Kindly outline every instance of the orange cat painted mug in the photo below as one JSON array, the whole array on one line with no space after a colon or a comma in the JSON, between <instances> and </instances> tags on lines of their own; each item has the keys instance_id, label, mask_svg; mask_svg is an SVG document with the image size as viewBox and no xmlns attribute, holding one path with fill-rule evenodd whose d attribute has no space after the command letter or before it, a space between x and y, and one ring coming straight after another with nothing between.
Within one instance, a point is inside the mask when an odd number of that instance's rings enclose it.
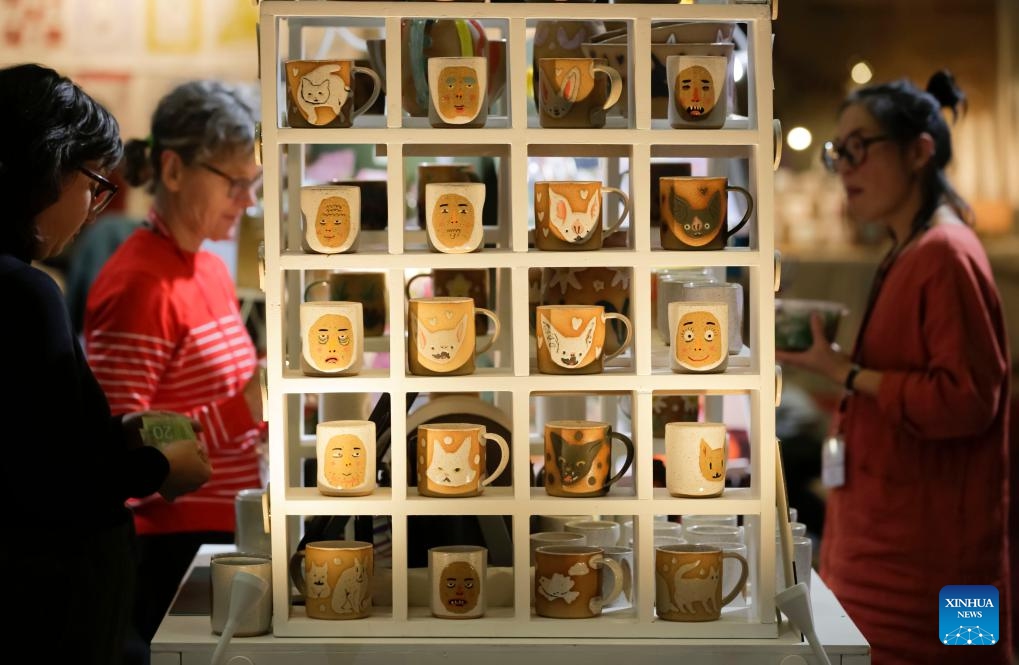
<instances>
[{"instance_id":1,"label":"orange cat painted mug","mask_svg":"<svg viewBox=\"0 0 1019 665\"><path fill-rule=\"evenodd\" d=\"M568 305L543 305L536 307L536 323L537 367L539 372L547 374L587 374L600 373L604 367L604 362L617 356L628 348L632 340L632 324L628 317L615 312L606 313L604 307L599 305ZM620 320L626 328L625 339L613 353L605 353L606 320Z\"/></svg>"},{"instance_id":2,"label":"orange cat painted mug","mask_svg":"<svg viewBox=\"0 0 1019 665\"><path fill-rule=\"evenodd\" d=\"M494 312L488 309L476 307L471 297L432 297L411 299L409 303L408 336L409 340L408 359L408 368L411 374L427 376L453 376L473 373L475 369L475 357L491 348L500 334L500 323ZM491 336L483 346L476 346L475 314L481 314L493 321L493 331Z\"/></svg>"},{"instance_id":3,"label":"orange cat painted mug","mask_svg":"<svg viewBox=\"0 0 1019 665\"><path fill-rule=\"evenodd\" d=\"M633 461L634 447L630 438L619 432L614 432L609 422L578 420L555 420L545 423L545 467L544 482L546 493L552 496L570 497L599 496L607 494L612 485L624 475ZM626 448L625 460L618 472L612 474L611 447L613 439L621 442Z\"/></svg>"},{"instance_id":4,"label":"orange cat painted mug","mask_svg":"<svg viewBox=\"0 0 1019 665\"><path fill-rule=\"evenodd\" d=\"M724 424L707 422L669 422L665 426L666 470L666 487L671 495L679 497L713 497L721 495L725 486L727 450L727 431Z\"/></svg>"},{"instance_id":5,"label":"orange cat painted mug","mask_svg":"<svg viewBox=\"0 0 1019 665\"><path fill-rule=\"evenodd\" d=\"M739 596L746 584L748 573L748 564L745 558L739 554L722 550L720 546L710 545L672 544L655 547L656 602L655 607L658 618L670 621L684 621L695 622L716 620L720 618L722 608ZM723 575L724 559L734 559L742 569L737 580L730 590L723 596L723 587L732 583Z\"/></svg>"},{"instance_id":6,"label":"orange cat painted mug","mask_svg":"<svg viewBox=\"0 0 1019 665\"><path fill-rule=\"evenodd\" d=\"M433 497L462 497L477 496L503 473L509 461L510 452L508 444L502 436L488 432L485 426L471 423L434 423L419 426L417 430L417 485L419 495ZM491 474L487 474L486 448L488 440L496 443L500 451L500 459L497 467Z\"/></svg>"}]
</instances>

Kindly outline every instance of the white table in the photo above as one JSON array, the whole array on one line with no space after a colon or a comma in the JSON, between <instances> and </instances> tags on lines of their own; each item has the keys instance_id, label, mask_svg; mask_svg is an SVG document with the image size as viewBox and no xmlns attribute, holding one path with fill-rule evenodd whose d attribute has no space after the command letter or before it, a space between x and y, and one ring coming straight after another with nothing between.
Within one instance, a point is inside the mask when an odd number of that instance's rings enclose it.
<instances>
[{"instance_id":1,"label":"white table","mask_svg":"<svg viewBox=\"0 0 1019 665\"><path fill-rule=\"evenodd\" d=\"M518 665L522 663L581 663L585 665L646 665L681 661L686 665L816 665L809 646L785 623L779 638L763 640L740 639L722 643L712 640L684 640L681 644L667 640L586 640L461 639L453 643L447 640L397 639L276 638L271 635L233 639L225 660L228 665L395 665L399 663L418 665ZM811 583L811 600L814 611L816 631L834 665L870 665L870 649L864 638L818 575L814 574ZM209 616L167 615L152 641L152 665L209 665L218 637L211 632ZM191 566L207 566L213 553L233 550L232 546L207 545L201 548Z\"/></svg>"}]
</instances>

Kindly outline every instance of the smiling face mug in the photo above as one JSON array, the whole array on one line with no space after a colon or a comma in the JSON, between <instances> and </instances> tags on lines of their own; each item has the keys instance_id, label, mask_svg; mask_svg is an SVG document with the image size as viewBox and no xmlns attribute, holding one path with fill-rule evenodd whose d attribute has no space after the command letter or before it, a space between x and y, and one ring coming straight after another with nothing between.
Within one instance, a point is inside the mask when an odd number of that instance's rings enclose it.
<instances>
[{"instance_id":1,"label":"smiling face mug","mask_svg":"<svg viewBox=\"0 0 1019 665\"><path fill-rule=\"evenodd\" d=\"M670 348L670 364L673 371L679 373L712 373L725 371L728 360L728 341L727 337L729 307L727 302L711 301L677 301L668 304L669 327L671 343Z\"/></svg>"}]
</instances>

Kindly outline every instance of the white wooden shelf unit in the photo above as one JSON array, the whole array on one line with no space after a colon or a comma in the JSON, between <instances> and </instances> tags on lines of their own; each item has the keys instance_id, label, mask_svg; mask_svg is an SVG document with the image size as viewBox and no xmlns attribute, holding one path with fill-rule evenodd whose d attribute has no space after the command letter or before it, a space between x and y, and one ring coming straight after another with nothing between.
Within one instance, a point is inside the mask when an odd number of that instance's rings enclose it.
<instances>
[{"instance_id":1,"label":"white wooden shelf unit","mask_svg":"<svg viewBox=\"0 0 1019 665\"><path fill-rule=\"evenodd\" d=\"M263 1L260 5L260 68L262 83L262 150L264 169L270 488L273 568L274 634L280 637L333 637L346 639L392 637L588 638L697 640L775 637L774 585L775 457L773 318L773 236L771 16L768 5L682 5L523 3ZM630 117L602 130L544 130L528 112L526 31L537 19L582 19L627 20L632 71L649 72L652 21L735 20L748 26L748 114L717 130L676 130L651 119L649 76L629 76L633 94ZM287 129L281 61L301 56L301 27L331 25L378 27L398 37L402 17L456 18L466 16L503 27L508 39L507 116L493 118L481 129L433 129L401 112L400 38L386 40L386 116L361 117L348 129ZM361 498L330 498L300 486L300 395L314 393L390 393L392 401L392 441L406 441L406 395L411 392L495 391L509 398L513 438L510 487L489 488L483 496L470 499L423 499L405 481L408 462L404 445L392 446L392 486ZM527 319L529 267L590 267L591 263L632 268L631 293L634 346L623 362L599 375L564 377L538 374L528 351L533 332ZM560 621L533 614L528 566L529 517L575 513L633 515L635 527L634 607L589 620ZM670 623L655 618L652 525L656 515L741 513L753 525L759 577L753 608L706 623ZM530 486L529 403L535 394L605 393L625 392L633 402L634 487L626 494L590 499L555 499ZM512 606L495 608L485 617L467 623L431 618L424 607L408 607L407 520L414 515L510 515L515 568ZM752 486L706 500L676 499L652 485L651 403L655 391L747 394L751 410ZM392 607L379 607L370 618L354 621L313 621L292 605L287 569L301 517L322 514L392 516ZM504 325L495 366L464 377L410 377L406 370L404 279L407 268L494 267L504 276L495 308ZM652 357L652 275L658 268L740 266L749 272L750 366L705 376L674 374ZM528 252L527 159L537 156L623 157L629 161L633 220L626 248L587 252ZM657 249L648 223L651 157L700 157L748 160L750 188L756 203L749 248L709 252L667 252ZM297 311L305 270L380 269L387 271L390 369L369 369L354 377L306 377L298 369ZM500 204L497 248L456 257L405 249L404 196L405 156L487 154L500 156ZM299 253L300 223L297 183L302 183L305 144L371 144L387 156L389 227L377 235L377 250L330 256Z\"/></svg>"}]
</instances>

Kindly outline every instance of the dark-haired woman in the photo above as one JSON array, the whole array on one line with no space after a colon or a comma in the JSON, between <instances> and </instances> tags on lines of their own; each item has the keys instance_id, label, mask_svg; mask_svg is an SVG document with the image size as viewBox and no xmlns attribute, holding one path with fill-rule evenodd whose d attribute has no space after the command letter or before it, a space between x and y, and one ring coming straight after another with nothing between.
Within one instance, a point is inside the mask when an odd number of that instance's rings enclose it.
<instances>
[{"instance_id":1,"label":"dark-haired woman","mask_svg":"<svg viewBox=\"0 0 1019 665\"><path fill-rule=\"evenodd\" d=\"M0 329L0 381L6 388L0 407L4 460L0 474L0 502L5 508L0 570L5 571L5 595L12 604L5 624L9 650L18 644L43 658L105 665L120 663L126 637L133 589L133 528L125 500L159 492L169 501L202 485L211 473L207 455L194 441L175 441L160 449L141 445L139 414L115 418L76 341L61 292L51 278L30 263L55 255L107 205L116 190L106 178L123 153L116 119L69 80L42 66L23 65L0 70L0 195L5 203L0 218L0 297L6 313Z\"/></svg>"},{"instance_id":2,"label":"dark-haired woman","mask_svg":"<svg viewBox=\"0 0 1019 665\"><path fill-rule=\"evenodd\" d=\"M873 665L935 663L1010 663L1008 523L1009 468L1007 446L1010 362L1000 299L984 249L971 227L971 211L946 180L945 169L952 156L950 132L942 108L956 117L964 98L947 72L938 72L923 91L904 81L862 88L852 93L840 109L836 137L823 154L827 166L841 178L851 219L882 223L894 243L879 267L853 351L847 355L832 348L817 317L813 320L814 345L804 353L776 353L779 362L811 369L846 387L838 418L839 443L831 444L844 455L844 475L834 474L821 545L820 573L873 647ZM977 623L961 618L939 631L940 590L946 585L990 585L998 592L999 635L968 633L960 638L994 646L962 649L956 629Z\"/></svg>"},{"instance_id":3,"label":"dark-haired woman","mask_svg":"<svg viewBox=\"0 0 1019 665\"><path fill-rule=\"evenodd\" d=\"M83 331L89 363L106 392L114 414L142 409L173 409L199 420L215 471L207 486L172 504L155 495L132 504L139 539L138 632L146 642L153 637L193 557L203 543L233 543L235 526L234 498L239 490L260 487L261 400L256 351L240 315L234 282L222 259L202 247L205 241L230 239L245 209L255 203L261 175L253 150L257 103L243 88L213 81L193 81L179 85L160 100L153 115L150 138L127 142L124 175L132 185L147 185L154 197L145 223L123 242L102 268L88 294Z\"/></svg>"}]
</instances>

